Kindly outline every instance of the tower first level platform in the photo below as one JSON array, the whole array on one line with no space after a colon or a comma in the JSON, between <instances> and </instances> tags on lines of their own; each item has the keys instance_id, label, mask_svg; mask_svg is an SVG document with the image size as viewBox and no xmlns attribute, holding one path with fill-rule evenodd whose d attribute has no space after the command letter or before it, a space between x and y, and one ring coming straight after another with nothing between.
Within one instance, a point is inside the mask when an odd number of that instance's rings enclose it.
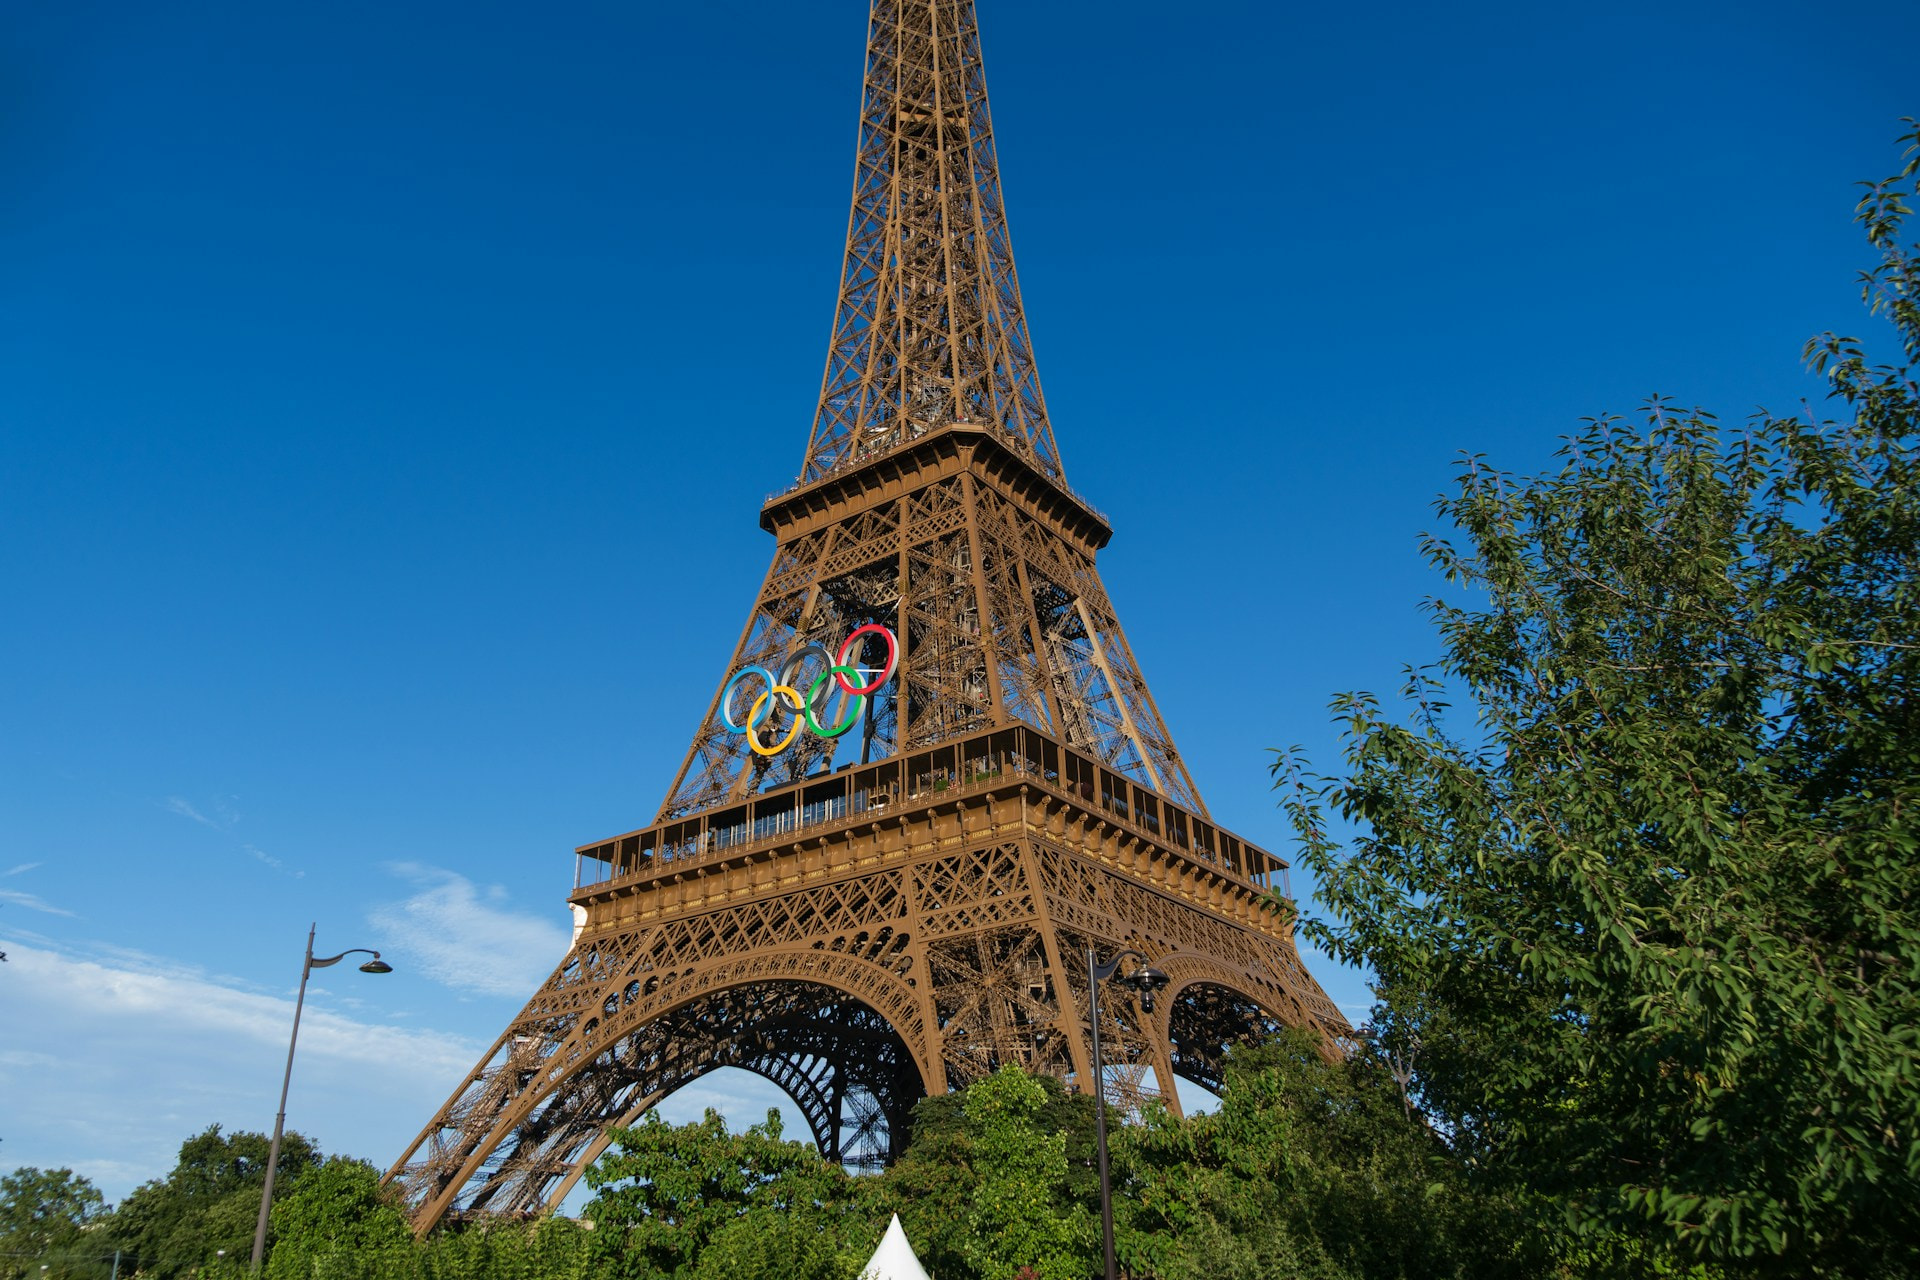
<instances>
[{"instance_id":1,"label":"tower first level platform","mask_svg":"<svg viewBox=\"0 0 1920 1280\"><path fill-rule=\"evenodd\" d=\"M580 848L574 905L584 916L574 947L396 1171L425 1221L450 1211L530 1211L558 1203L605 1145L607 1126L632 1123L670 1093L722 1065L768 1077L795 1100L823 1153L851 1164L880 1164L898 1152L918 1097L963 1087L1007 1061L1084 1088L1092 1076L1085 949L1137 948L1172 980L1152 1014L1117 996L1102 1003L1107 1096L1134 1107L1156 1096L1176 1110L1175 1075L1218 1089L1226 1046L1284 1023L1342 1035L1346 1024L1296 958L1284 861L1029 726L1012 726L772 789L743 802Z\"/></svg>"}]
</instances>

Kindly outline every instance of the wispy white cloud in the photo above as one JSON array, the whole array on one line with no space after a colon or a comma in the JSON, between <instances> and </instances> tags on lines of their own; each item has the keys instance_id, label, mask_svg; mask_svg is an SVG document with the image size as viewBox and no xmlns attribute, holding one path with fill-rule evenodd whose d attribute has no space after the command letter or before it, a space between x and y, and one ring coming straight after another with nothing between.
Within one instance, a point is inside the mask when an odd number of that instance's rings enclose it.
<instances>
[{"instance_id":1,"label":"wispy white cloud","mask_svg":"<svg viewBox=\"0 0 1920 1280\"><path fill-rule=\"evenodd\" d=\"M283 1047L291 1027L292 1002L284 997L246 990L197 968L122 949L105 960L34 948L19 949L20 979L76 1008L98 1008L135 1021L145 1015L161 1016L174 1034L198 1033ZM308 1008L303 1019L300 1043L302 1061L311 1053L365 1066L394 1067L407 1057L426 1051L441 1074L470 1065L476 1046L432 1033L361 1024L323 1008Z\"/></svg>"},{"instance_id":2,"label":"wispy white cloud","mask_svg":"<svg viewBox=\"0 0 1920 1280\"><path fill-rule=\"evenodd\" d=\"M10 954L5 983L0 981L0 1026L29 1030L0 1050L0 1097L33 1098L33 1106L10 1109L6 1148L9 1161L74 1169L96 1180L112 1199L172 1166L179 1142L213 1122L231 1129L264 1130L273 1113L293 1015L292 1000L241 988L226 979L140 953L25 945L14 936L0 944ZM482 1046L455 1035L351 1017L311 990L302 1024L289 1124L319 1141L325 1150L389 1160L471 1066Z\"/></svg>"},{"instance_id":3,"label":"wispy white cloud","mask_svg":"<svg viewBox=\"0 0 1920 1280\"><path fill-rule=\"evenodd\" d=\"M281 859L268 853L251 843L243 843L241 847L245 852L258 861L293 878L303 878L306 873L302 870L288 870Z\"/></svg>"},{"instance_id":4,"label":"wispy white cloud","mask_svg":"<svg viewBox=\"0 0 1920 1280\"><path fill-rule=\"evenodd\" d=\"M47 902L34 894L14 890L0 889L0 901L17 905L33 910L56 916L75 917L75 913Z\"/></svg>"},{"instance_id":5,"label":"wispy white cloud","mask_svg":"<svg viewBox=\"0 0 1920 1280\"><path fill-rule=\"evenodd\" d=\"M524 999L532 994L570 946L570 929L552 916L511 911L505 890L497 886L483 892L472 882L452 871L407 862L388 868L420 889L406 900L381 906L370 913L370 921L383 935L385 948L408 959L429 977L453 989L485 995Z\"/></svg>"},{"instance_id":6,"label":"wispy white cloud","mask_svg":"<svg viewBox=\"0 0 1920 1280\"><path fill-rule=\"evenodd\" d=\"M241 815L229 799L216 798L211 804L212 817L184 797L168 796L160 804L161 809L222 833L229 833L240 823ZM288 869L282 859L252 843L242 841L236 846L249 857L268 867L292 878L304 878L305 871Z\"/></svg>"},{"instance_id":7,"label":"wispy white cloud","mask_svg":"<svg viewBox=\"0 0 1920 1280\"><path fill-rule=\"evenodd\" d=\"M22 874L44 865L42 862L30 862L14 866L5 872L4 876L9 877Z\"/></svg>"},{"instance_id":8,"label":"wispy white cloud","mask_svg":"<svg viewBox=\"0 0 1920 1280\"><path fill-rule=\"evenodd\" d=\"M225 830L225 825L203 814L185 798L177 796L168 796L160 805L166 811L185 818L215 830Z\"/></svg>"},{"instance_id":9,"label":"wispy white cloud","mask_svg":"<svg viewBox=\"0 0 1920 1280\"><path fill-rule=\"evenodd\" d=\"M55 1067L59 1066L59 1059L50 1054L30 1050L10 1049L0 1051L0 1071L9 1068L20 1068L37 1069Z\"/></svg>"}]
</instances>

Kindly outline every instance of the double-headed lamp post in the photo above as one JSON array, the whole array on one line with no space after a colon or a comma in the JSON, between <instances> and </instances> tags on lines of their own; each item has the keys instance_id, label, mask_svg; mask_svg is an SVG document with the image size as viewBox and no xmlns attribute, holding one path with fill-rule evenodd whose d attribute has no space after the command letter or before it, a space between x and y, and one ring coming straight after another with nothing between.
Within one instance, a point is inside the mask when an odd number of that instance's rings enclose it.
<instances>
[{"instance_id":1,"label":"double-headed lamp post","mask_svg":"<svg viewBox=\"0 0 1920 1280\"><path fill-rule=\"evenodd\" d=\"M1093 1084L1096 1097L1096 1140L1100 1183L1105 1280L1118 1280L1115 1250L1106 1123L1105 1079L1100 1036L1099 992L1101 983L1114 977L1125 960L1132 958L1140 962L1139 966L1117 980L1119 985L1130 988L1138 995L1142 1012L1150 1014L1153 1009L1155 993L1169 985L1168 975L1147 965L1147 956L1130 949L1121 951L1105 962L1097 961L1094 950L1089 947L1087 954L1090 988L1090 1022L1092 1030Z\"/></svg>"},{"instance_id":2,"label":"double-headed lamp post","mask_svg":"<svg viewBox=\"0 0 1920 1280\"><path fill-rule=\"evenodd\" d=\"M383 974L392 972L391 966L382 961L379 952L355 948L330 957L315 958L312 945L317 924L310 927L281 1096L271 1143L252 1252L250 1270L257 1275L262 1263L278 1157L282 1141L288 1091L308 977L314 969L330 967L352 954L368 954L373 958L359 967L362 973Z\"/></svg>"}]
</instances>

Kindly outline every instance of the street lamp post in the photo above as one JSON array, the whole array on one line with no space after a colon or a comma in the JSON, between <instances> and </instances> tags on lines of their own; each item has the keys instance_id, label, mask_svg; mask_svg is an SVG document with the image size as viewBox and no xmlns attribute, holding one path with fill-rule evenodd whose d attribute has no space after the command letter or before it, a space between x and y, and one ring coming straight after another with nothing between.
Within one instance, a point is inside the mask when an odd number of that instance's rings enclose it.
<instances>
[{"instance_id":1,"label":"street lamp post","mask_svg":"<svg viewBox=\"0 0 1920 1280\"><path fill-rule=\"evenodd\" d=\"M283 1135L288 1089L308 978L314 969L330 967L351 954L369 954L373 959L359 966L361 973L382 974L392 972L391 966L382 961L379 952L355 948L330 957L316 958L312 950L317 921L309 932L279 1107L271 1142L252 1252L250 1271L257 1276L262 1263L277 1162Z\"/></svg>"},{"instance_id":2,"label":"street lamp post","mask_svg":"<svg viewBox=\"0 0 1920 1280\"><path fill-rule=\"evenodd\" d=\"M1106 1118L1105 1083L1100 1034L1099 994L1100 984L1114 976L1123 961L1130 957L1142 962L1132 972L1118 979L1119 984L1130 988L1138 994L1143 1013L1152 1013L1155 993L1168 985L1168 975L1149 966L1144 955L1131 949L1121 951L1105 962L1098 962L1094 951L1090 946L1087 951L1090 999L1090 1022L1092 1030L1093 1084L1096 1097L1096 1140L1101 1202L1105 1280L1118 1280L1114 1238Z\"/></svg>"}]
</instances>

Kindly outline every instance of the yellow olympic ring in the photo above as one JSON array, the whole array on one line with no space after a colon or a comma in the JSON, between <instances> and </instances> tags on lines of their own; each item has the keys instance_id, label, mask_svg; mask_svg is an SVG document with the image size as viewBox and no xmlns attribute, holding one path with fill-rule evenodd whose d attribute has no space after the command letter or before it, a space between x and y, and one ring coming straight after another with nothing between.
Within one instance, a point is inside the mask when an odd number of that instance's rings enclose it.
<instances>
[{"instance_id":1,"label":"yellow olympic ring","mask_svg":"<svg viewBox=\"0 0 1920 1280\"><path fill-rule=\"evenodd\" d=\"M789 733L777 745L763 749L759 744L757 733L750 729L746 735L749 748L760 756L771 757L785 751L796 739L804 723L804 716L794 715ZM801 712L806 705L800 694L790 686L778 685L761 694L754 702L748 716L749 726L757 723L762 704L775 695L785 695L795 712Z\"/></svg>"}]
</instances>

